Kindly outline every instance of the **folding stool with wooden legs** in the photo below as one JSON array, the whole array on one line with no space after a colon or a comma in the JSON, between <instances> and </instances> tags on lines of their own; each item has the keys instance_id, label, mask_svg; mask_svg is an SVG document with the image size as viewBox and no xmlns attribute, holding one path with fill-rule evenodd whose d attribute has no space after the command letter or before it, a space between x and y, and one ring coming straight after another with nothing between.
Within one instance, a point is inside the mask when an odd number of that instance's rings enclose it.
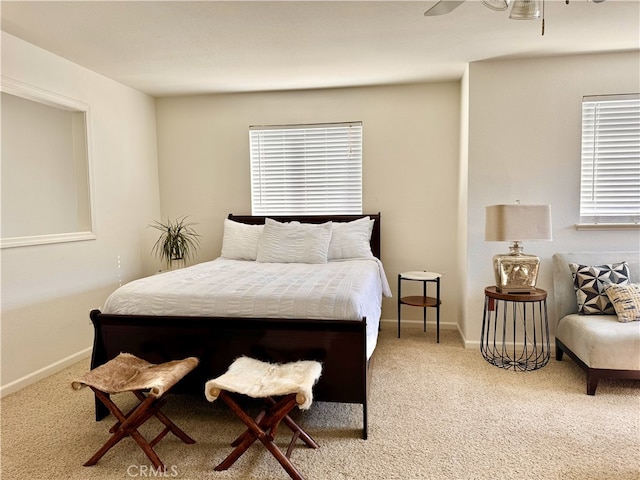
<instances>
[{"instance_id":1,"label":"folding stool with wooden legs","mask_svg":"<svg viewBox=\"0 0 640 480\"><path fill-rule=\"evenodd\" d=\"M164 397L168 390L198 365L198 359L194 357L154 365L127 353L121 353L117 357L87 373L72 383L74 390L88 386L118 421L110 428L111 437L83 466L95 465L109 450L123 439L129 436L133 438L147 456L156 470L164 470L165 466L152 448L170 432L187 444L192 444L196 442L160 411L166 402ZM131 391L140 402L126 414L111 400L110 395ZM139 431L139 427L152 417L156 418L166 427L149 443Z\"/></svg>"},{"instance_id":2,"label":"folding stool with wooden legs","mask_svg":"<svg viewBox=\"0 0 640 480\"><path fill-rule=\"evenodd\" d=\"M221 376L207 382L205 386L205 395L210 402L219 398L223 400L237 417L248 427L231 445L236 448L214 469L218 471L228 469L258 439L279 462L293 480L304 480L301 474L289 459L295 442L299 437L309 448L319 448L318 444L288 415L293 408L308 409L312 402L312 387L321 375L321 364L314 361L302 361L284 364L271 364L245 357L241 357L232 363L227 372ZM264 399L266 406L255 419L248 415L233 398L230 392ZM293 433L287 452L283 453L274 441L280 422L285 423Z\"/></svg>"}]
</instances>

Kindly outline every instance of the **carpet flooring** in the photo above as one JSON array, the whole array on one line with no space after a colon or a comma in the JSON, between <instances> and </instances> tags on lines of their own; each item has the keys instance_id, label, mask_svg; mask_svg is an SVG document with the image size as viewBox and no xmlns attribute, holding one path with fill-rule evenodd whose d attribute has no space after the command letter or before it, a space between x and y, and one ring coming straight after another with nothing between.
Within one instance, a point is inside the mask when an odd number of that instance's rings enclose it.
<instances>
[{"instance_id":1,"label":"carpet flooring","mask_svg":"<svg viewBox=\"0 0 640 480\"><path fill-rule=\"evenodd\" d=\"M558 363L554 358L542 369L531 372L506 371L488 364L476 350L464 349L456 331L441 331L441 343L436 345L432 329L425 334L417 326L403 325L402 339L397 339L394 324L384 322L374 360L369 412L369 440L361 440L361 406L315 402L309 411L295 411L293 416L321 446L316 451L298 443L290 459L307 479L407 480L416 479L452 480L481 479L520 480L548 479L603 480L638 480L640 476L640 380L601 380L596 396L585 395L585 374L568 358ZM107 439L112 418L95 423L91 390L72 391L69 383L90 367L85 360L1 400L1 480L73 480L149 478L204 479L288 479L288 475L260 443L256 443L226 472L212 470L230 451L229 444L244 428L221 401L210 403L202 397L171 395L164 412L198 442L187 446L170 434L154 448L168 468L162 474L152 471L148 459L131 439L126 439L106 454L94 467L81 466ZM150 420L141 431L149 439L159 430L159 424ZM290 432L283 426L279 431L278 444L286 448ZM117 395L115 401L126 406L129 396Z\"/></svg>"}]
</instances>

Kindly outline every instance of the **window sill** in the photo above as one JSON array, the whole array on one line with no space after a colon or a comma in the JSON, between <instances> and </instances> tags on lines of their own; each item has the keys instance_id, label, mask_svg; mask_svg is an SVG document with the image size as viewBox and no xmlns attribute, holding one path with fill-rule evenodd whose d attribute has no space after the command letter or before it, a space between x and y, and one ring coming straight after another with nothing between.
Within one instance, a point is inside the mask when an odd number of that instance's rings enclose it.
<instances>
[{"instance_id":1,"label":"window sill","mask_svg":"<svg viewBox=\"0 0 640 480\"><path fill-rule=\"evenodd\" d=\"M576 224L576 230L640 230L640 224L624 223L601 223L597 224Z\"/></svg>"},{"instance_id":2,"label":"window sill","mask_svg":"<svg viewBox=\"0 0 640 480\"><path fill-rule=\"evenodd\" d=\"M31 236L4 238L0 239L0 249L8 248L57 243L91 240L95 240L97 237L95 233L89 231L87 232L80 232Z\"/></svg>"}]
</instances>

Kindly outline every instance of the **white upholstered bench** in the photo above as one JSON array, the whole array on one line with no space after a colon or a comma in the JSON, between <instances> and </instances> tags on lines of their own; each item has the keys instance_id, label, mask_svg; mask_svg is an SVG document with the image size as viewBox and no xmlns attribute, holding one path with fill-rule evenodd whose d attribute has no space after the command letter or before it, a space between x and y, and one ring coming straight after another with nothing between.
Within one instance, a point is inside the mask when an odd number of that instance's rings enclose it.
<instances>
[{"instance_id":1,"label":"white upholstered bench","mask_svg":"<svg viewBox=\"0 0 640 480\"><path fill-rule=\"evenodd\" d=\"M237 417L247 426L247 430L230 444L235 448L214 470L218 471L227 470L257 439L267 448L283 467L293 480L305 480L289 458L295 443L299 437L309 448L319 448L315 440L289 416L289 412L296 406L303 410L310 408L313 398L313 387L321 375L322 365L316 361L300 361L282 364L273 364L246 357L240 357L232 363L226 373L207 382L205 386L205 397L212 402L219 398L223 400ZM251 418L232 397L233 393L266 400L266 406L256 419ZM281 451L274 441L281 420L292 430L293 435L286 454ZM277 401L272 397L279 397Z\"/></svg>"}]
</instances>

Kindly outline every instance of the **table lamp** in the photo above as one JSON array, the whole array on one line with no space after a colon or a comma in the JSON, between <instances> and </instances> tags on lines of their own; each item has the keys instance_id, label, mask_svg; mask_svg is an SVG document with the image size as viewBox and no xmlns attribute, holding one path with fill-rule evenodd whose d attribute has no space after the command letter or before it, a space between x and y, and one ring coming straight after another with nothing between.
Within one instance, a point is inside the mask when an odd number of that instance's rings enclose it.
<instances>
[{"instance_id":1,"label":"table lamp","mask_svg":"<svg viewBox=\"0 0 640 480\"><path fill-rule=\"evenodd\" d=\"M536 256L523 253L522 241L552 240L551 219L550 205L522 205L518 203L510 205L494 205L486 207L485 241L508 241L512 242L509 253L494 255L493 264L497 291L504 293L534 293L539 267L540 259Z\"/></svg>"}]
</instances>

